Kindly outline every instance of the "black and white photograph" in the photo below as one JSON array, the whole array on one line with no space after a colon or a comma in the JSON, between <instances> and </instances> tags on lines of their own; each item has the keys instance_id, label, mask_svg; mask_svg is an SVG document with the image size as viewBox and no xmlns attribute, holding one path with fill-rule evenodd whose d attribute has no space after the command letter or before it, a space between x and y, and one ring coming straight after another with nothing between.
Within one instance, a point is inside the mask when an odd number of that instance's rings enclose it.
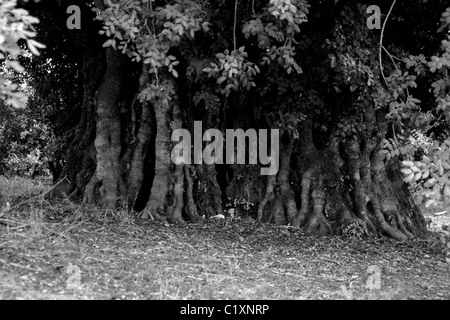
<instances>
[{"instance_id":1,"label":"black and white photograph","mask_svg":"<svg viewBox=\"0 0 450 320\"><path fill-rule=\"evenodd\" d=\"M248 316L275 318L283 310L297 315L305 300L450 300L450 0L0 0L0 300L145 300L167 316L201 318Z\"/></svg>"}]
</instances>

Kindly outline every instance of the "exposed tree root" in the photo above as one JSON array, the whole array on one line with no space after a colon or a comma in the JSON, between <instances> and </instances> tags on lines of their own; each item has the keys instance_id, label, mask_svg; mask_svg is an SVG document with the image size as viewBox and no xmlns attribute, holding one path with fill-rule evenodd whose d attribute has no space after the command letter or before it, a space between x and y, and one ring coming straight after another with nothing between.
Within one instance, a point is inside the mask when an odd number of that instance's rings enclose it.
<instances>
[{"instance_id":1,"label":"exposed tree root","mask_svg":"<svg viewBox=\"0 0 450 320\"><path fill-rule=\"evenodd\" d=\"M290 136L287 136L288 141L287 143L283 143L281 152L280 153L281 158L280 161L280 166L278 174L278 180L282 201L284 211L285 211L288 223L293 224L293 223L297 216L297 208L295 200L295 195L292 189L290 181L290 163L294 141Z\"/></svg>"},{"instance_id":2,"label":"exposed tree root","mask_svg":"<svg viewBox=\"0 0 450 320\"><path fill-rule=\"evenodd\" d=\"M182 212L184 204L184 169L183 171L184 165L182 164L180 165L176 165L175 172L173 176L174 177L173 198L174 198L173 203L167 210L167 215L171 221L180 225L185 225L186 223L182 217Z\"/></svg>"},{"instance_id":3,"label":"exposed tree root","mask_svg":"<svg viewBox=\"0 0 450 320\"><path fill-rule=\"evenodd\" d=\"M198 209L202 216L209 217L215 216L223 213L222 204L222 193L217 180L217 174L214 163L210 165L203 163L195 166L195 184L193 184L193 198Z\"/></svg>"},{"instance_id":4,"label":"exposed tree root","mask_svg":"<svg viewBox=\"0 0 450 320\"><path fill-rule=\"evenodd\" d=\"M187 201L186 206L186 210L187 214L192 222L197 222L202 220L201 216L198 213L196 205L194 199L193 195L193 191L194 183L191 174L191 166L189 165L184 165L184 173L186 181L186 197Z\"/></svg>"},{"instance_id":5,"label":"exposed tree root","mask_svg":"<svg viewBox=\"0 0 450 320\"><path fill-rule=\"evenodd\" d=\"M387 223L382 212L380 203L376 196L372 195L370 199L373 208L373 212L377 220L379 226L383 232L392 238L397 240L402 241L408 240L408 237L402 232L395 227L392 226Z\"/></svg>"},{"instance_id":6,"label":"exposed tree root","mask_svg":"<svg viewBox=\"0 0 450 320\"><path fill-rule=\"evenodd\" d=\"M408 231L404 223L404 220L400 214L396 214L397 222L399 228L401 232L403 232L409 239L413 239L416 237L410 232Z\"/></svg>"},{"instance_id":7,"label":"exposed tree root","mask_svg":"<svg viewBox=\"0 0 450 320\"><path fill-rule=\"evenodd\" d=\"M301 181L301 194L300 199L301 201L300 208L296 222L294 225L299 227L304 224L309 214L310 209L311 205L310 202L310 197L312 182L312 180L315 170L311 168L302 174Z\"/></svg>"},{"instance_id":8,"label":"exposed tree root","mask_svg":"<svg viewBox=\"0 0 450 320\"><path fill-rule=\"evenodd\" d=\"M312 141L312 134L308 127L313 126L305 121L300 138L300 149L296 155L298 160L299 208L297 213L293 190L290 186L289 179L289 144L285 144L281 150L280 172L277 176L268 177L265 195L258 208L258 221L264 220L264 210L270 203L271 217L276 224L291 224L296 227L302 226L309 234L326 235L337 234L360 237L384 235L400 241L411 239L415 236L410 230L411 223L399 201L399 194L385 173L385 165L382 158L377 157L380 137L376 135L366 140L359 138L350 138L346 140L340 152L338 143L330 144L326 152L317 150ZM347 183L341 178L348 172ZM339 153L343 152L343 158Z\"/></svg>"},{"instance_id":9,"label":"exposed tree root","mask_svg":"<svg viewBox=\"0 0 450 320\"><path fill-rule=\"evenodd\" d=\"M355 212L356 216L367 223L373 231L375 228L370 221L367 209L367 195L366 190L368 185L370 181L362 179L361 174L361 170L364 165L364 161L361 160L361 156L360 143L355 139L348 139L345 144L345 149L348 159L348 169L351 181L352 181L354 189L354 202ZM364 174L364 179L368 179L371 177Z\"/></svg>"},{"instance_id":10,"label":"exposed tree root","mask_svg":"<svg viewBox=\"0 0 450 320\"><path fill-rule=\"evenodd\" d=\"M97 196L96 198L95 192L101 181L98 179L96 174L94 172L94 174L88 184L86 185L84 195L83 202L87 204L95 204Z\"/></svg>"},{"instance_id":11,"label":"exposed tree root","mask_svg":"<svg viewBox=\"0 0 450 320\"><path fill-rule=\"evenodd\" d=\"M287 141L283 142L280 151L280 164L278 174L267 177L267 182L265 195L261 202L259 203L257 220L262 221L264 217L264 211L267 205L270 203L270 214L269 221L273 219L276 224L281 225L288 223L293 224L294 222L298 222L298 215L297 206L295 200L295 195L290 183L290 163L294 140L287 134L285 135Z\"/></svg>"},{"instance_id":12,"label":"exposed tree root","mask_svg":"<svg viewBox=\"0 0 450 320\"><path fill-rule=\"evenodd\" d=\"M328 235L332 234L332 230L330 224L323 214L324 210L325 199L325 195L323 189L322 180L321 178L316 186L311 195L311 197L313 204L312 216L308 220L306 227L307 232L316 234L321 235Z\"/></svg>"},{"instance_id":13,"label":"exposed tree root","mask_svg":"<svg viewBox=\"0 0 450 320\"><path fill-rule=\"evenodd\" d=\"M130 155L124 159L125 164L130 164L124 171L126 171L128 191L127 189L128 204L130 208L134 208L137 202L145 180L147 172L145 172L145 164L150 147L151 140L154 136L154 132L153 128L154 116L151 109L153 107L147 102L141 103L138 97L141 91L144 90L147 85L149 80L148 65L144 64L141 73L139 81L139 88L130 109L132 114L132 127L131 131L132 139L126 152ZM136 114L138 107L141 114L140 121L137 121Z\"/></svg>"},{"instance_id":14,"label":"exposed tree root","mask_svg":"<svg viewBox=\"0 0 450 320\"><path fill-rule=\"evenodd\" d=\"M274 192L276 180L276 175L270 175L272 176L268 176L267 180L266 189L264 197L258 206L257 220L258 222L262 222L264 215L264 210L266 206L269 202L273 201L274 197Z\"/></svg>"}]
</instances>

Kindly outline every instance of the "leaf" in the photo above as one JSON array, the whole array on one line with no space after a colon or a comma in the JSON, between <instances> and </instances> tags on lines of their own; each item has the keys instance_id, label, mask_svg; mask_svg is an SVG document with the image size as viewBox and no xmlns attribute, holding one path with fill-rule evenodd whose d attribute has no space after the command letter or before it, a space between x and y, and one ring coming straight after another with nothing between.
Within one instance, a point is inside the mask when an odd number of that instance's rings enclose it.
<instances>
[{"instance_id":1,"label":"leaf","mask_svg":"<svg viewBox=\"0 0 450 320\"><path fill-rule=\"evenodd\" d=\"M12 60L8 60L7 62L7 66L8 66L14 69L18 72L22 73L25 69L18 61Z\"/></svg>"},{"instance_id":2,"label":"leaf","mask_svg":"<svg viewBox=\"0 0 450 320\"><path fill-rule=\"evenodd\" d=\"M27 42L28 47L33 54L38 55L39 55L38 47L39 48L45 48L46 46L34 40L30 39L28 39Z\"/></svg>"},{"instance_id":3,"label":"leaf","mask_svg":"<svg viewBox=\"0 0 450 320\"><path fill-rule=\"evenodd\" d=\"M116 42L112 39L109 39L103 43L102 47L107 47L112 46L113 42L114 43Z\"/></svg>"},{"instance_id":4,"label":"leaf","mask_svg":"<svg viewBox=\"0 0 450 320\"><path fill-rule=\"evenodd\" d=\"M227 79L226 76L222 76L217 80L217 84L221 84Z\"/></svg>"},{"instance_id":5,"label":"leaf","mask_svg":"<svg viewBox=\"0 0 450 320\"><path fill-rule=\"evenodd\" d=\"M442 167L447 170L450 170L450 164L448 162L444 161L442 163Z\"/></svg>"},{"instance_id":6,"label":"leaf","mask_svg":"<svg viewBox=\"0 0 450 320\"><path fill-rule=\"evenodd\" d=\"M406 168L405 168L400 171L406 175L410 175L412 172L410 169Z\"/></svg>"},{"instance_id":7,"label":"leaf","mask_svg":"<svg viewBox=\"0 0 450 320\"><path fill-rule=\"evenodd\" d=\"M123 37L121 33L118 31L115 32L115 37L122 41L123 41Z\"/></svg>"},{"instance_id":8,"label":"leaf","mask_svg":"<svg viewBox=\"0 0 450 320\"><path fill-rule=\"evenodd\" d=\"M450 186L448 185L446 185L444 189L444 196L448 198L450 198Z\"/></svg>"},{"instance_id":9,"label":"leaf","mask_svg":"<svg viewBox=\"0 0 450 320\"><path fill-rule=\"evenodd\" d=\"M433 205L434 206L436 205L436 201L434 199L430 199L426 201L425 206L427 208Z\"/></svg>"},{"instance_id":10,"label":"leaf","mask_svg":"<svg viewBox=\"0 0 450 320\"><path fill-rule=\"evenodd\" d=\"M430 188L434 186L437 181L435 178L432 178L428 180L424 185L425 187Z\"/></svg>"},{"instance_id":11,"label":"leaf","mask_svg":"<svg viewBox=\"0 0 450 320\"><path fill-rule=\"evenodd\" d=\"M422 172L418 172L418 174L417 172L414 178L415 182L416 181L420 180L422 176Z\"/></svg>"}]
</instances>

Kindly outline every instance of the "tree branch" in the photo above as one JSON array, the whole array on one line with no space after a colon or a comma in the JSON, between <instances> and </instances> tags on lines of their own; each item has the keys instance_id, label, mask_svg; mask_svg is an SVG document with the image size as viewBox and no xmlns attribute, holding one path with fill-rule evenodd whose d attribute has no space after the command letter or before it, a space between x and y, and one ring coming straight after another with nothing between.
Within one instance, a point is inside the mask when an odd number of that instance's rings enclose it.
<instances>
[{"instance_id":1,"label":"tree branch","mask_svg":"<svg viewBox=\"0 0 450 320\"><path fill-rule=\"evenodd\" d=\"M237 16L238 4L238 0L235 0L234 20L233 36L234 50L235 52L237 48L236 39L236 34Z\"/></svg>"},{"instance_id":2,"label":"tree branch","mask_svg":"<svg viewBox=\"0 0 450 320\"><path fill-rule=\"evenodd\" d=\"M382 56L383 40L385 27L389 17L397 0L393 0L393 2L387 15L383 24L380 37L379 52L379 60L381 76L388 86L390 86L389 85L386 79L383 71Z\"/></svg>"}]
</instances>

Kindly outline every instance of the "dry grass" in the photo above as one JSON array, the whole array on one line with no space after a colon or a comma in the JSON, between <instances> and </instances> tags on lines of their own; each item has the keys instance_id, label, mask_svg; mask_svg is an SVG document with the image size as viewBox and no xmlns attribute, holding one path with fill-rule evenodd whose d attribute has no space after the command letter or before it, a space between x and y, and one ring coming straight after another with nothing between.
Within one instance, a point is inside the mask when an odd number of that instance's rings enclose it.
<instances>
[{"instance_id":1,"label":"dry grass","mask_svg":"<svg viewBox=\"0 0 450 320\"><path fill-rule=\"evenodd\" d=\"M31 180L26 178L19 177L7 178L3 176L0 176L0 204L7 202L16 201L25 198L30 198L37 195L41 194L49 188L50 180L46 179Z\"/></svg>"},{"instance_id":2,"label":"dry grass","mask_svg":"<svg viewBox=\"0 0 450 320\"><path fill-rule=\"evenodd\" d=\"M450 278L444 248L437 237L405 243L400 243L387 240L345 241L338 237L311 237L298 230L256 223L252 220L222 220L190 225L185 228L138 221L124 212L112 212L69 202L50 203L35 195L46 190L37 183L37 188L11 187L9 193L4 195L0 208L4 208L8 199L12 207L18 203L23 203L10 211L4 210L0 214L0 299L407 299L450 299ZM370 291L367 287L369 265L380 269L381 288ZM20 191L34 199L25 202Z\"/></svg>"}]
</instances>

